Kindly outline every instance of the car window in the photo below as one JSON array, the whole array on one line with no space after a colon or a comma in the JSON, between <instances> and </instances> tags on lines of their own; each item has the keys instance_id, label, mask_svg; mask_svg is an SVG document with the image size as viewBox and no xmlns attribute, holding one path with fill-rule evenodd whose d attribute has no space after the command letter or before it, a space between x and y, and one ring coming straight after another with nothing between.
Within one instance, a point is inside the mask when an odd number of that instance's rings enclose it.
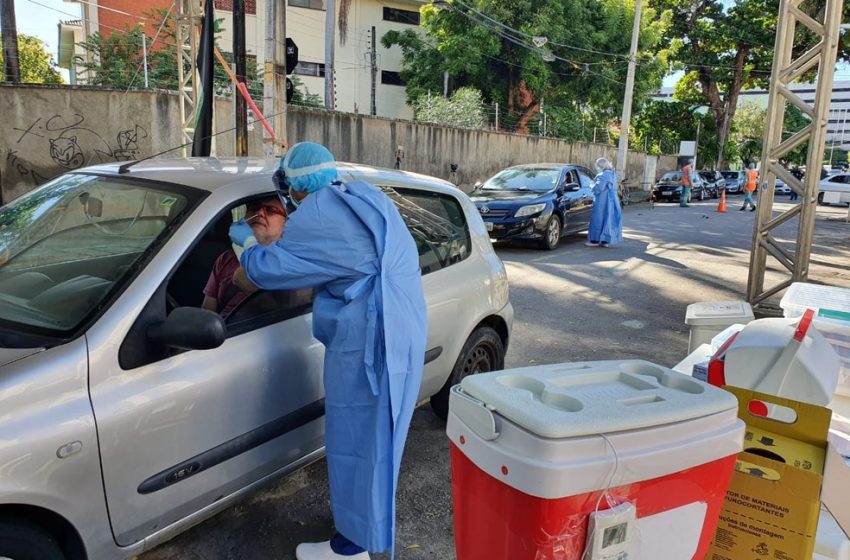
<instances>
[{"instance_id":1,"label":"car window","mask_svg":"<svg viewBox=\"0 0 850 560\"><path fill-rule=\"evenodd\" d=\"M565 180L565 184L580 184L576 170L568 170L566 174Z\"/></svg>"},{"instance_id":2,"label":"car window","mask_svg":"<svg viewBox=\"0 0 850 560\"><path fill-rule=\"evenodd\" d=\"M174 225L191 210L203 194L193 189L137 180L84 174L69 174L60 177L0 208L0 319L24 330L32 328L68 334L104 309L108 300L125 286L134 273L164 242Z\"/></svg>"},{"instance_id":3,"label":"car window","mask_svg":"<svg viewBox=\"0 0 850 560\"><path fill-rule=\"evenodd\" d=\"M382 190L393 200L415 241L419 252L420 266L423 275L445 268L461 261L468 257L471 251L471 238L463 210L456 198L447 194L388 186L381 186Z\"/></svg>"},{"instance_id":4,"label":"car window","mask_svg":"<svg viewBox=\"0 0 850 560\"><path fill-rule=\"evenodd\" d=\"M518 190L547 191L554 188L561 173L561 168L553 167L522 167L504 169L488 180L482 185L481 190Z\"/></svg>"},{"instance_id":5,"label":"car window","mask_svg":"<svg viewBox=\"0 0 850 560\"><path fill-rule=\"evenodd\" d=\"M661 177L661 181L677 181L681 180L681 173L679 172L671 172L665 174Z\"/></svg>"},{"instance_id":6,"label":"car window","mask_svg":"<svg viewBox=\"0 0 850 560\"><path fill-rule=\"evenodd\" d=\"M588 171L580 168L579 173L579 177L580 183L583 188L590 188L593 180Z\"/></svg>"}]
</instances>

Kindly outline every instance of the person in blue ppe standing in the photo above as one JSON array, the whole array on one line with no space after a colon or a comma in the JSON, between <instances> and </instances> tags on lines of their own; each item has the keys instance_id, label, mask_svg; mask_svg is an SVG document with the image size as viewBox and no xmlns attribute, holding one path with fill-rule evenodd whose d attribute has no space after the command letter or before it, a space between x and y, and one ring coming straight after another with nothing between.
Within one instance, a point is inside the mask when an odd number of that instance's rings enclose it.
<instances>
[{"instance_id":1,"label":"person in blue ppe standing","mask_svg":"<svg viewBox=\"0 0 850 560\"><path fill-rule=\"evenodd\" d=\"M427 316L416 244L392 201L378 188L362 181L340 182L332 153L320 144L305 142L292 146L281 162L283 180L297 209L289 218L283 238L270 245L255 244L248 224L238 223L231 227L231 240L244 248L234 281L272 290L314 287L313 335L326 346L324 372L327 463L332 511L337 532L330 541L300 544L295 551L297 560L369 559L368 551L381 552L394 549L396 490L404 444L421 383L427 334Z\"/></svg>"},{"instance_id":2,"label":"person in blue ppe standing","mask_svg":"<svg viewBox=\"0 0 850 560\"><path fill-rule=\"evenodd\" d=\"M601 157L596 160L596 175L593 188L594 199L586 245L596 247L607 247L622 241L622 216L617 187L618 183L616 172L610 162L605 157Z\"/></svg>"}]
</instances>

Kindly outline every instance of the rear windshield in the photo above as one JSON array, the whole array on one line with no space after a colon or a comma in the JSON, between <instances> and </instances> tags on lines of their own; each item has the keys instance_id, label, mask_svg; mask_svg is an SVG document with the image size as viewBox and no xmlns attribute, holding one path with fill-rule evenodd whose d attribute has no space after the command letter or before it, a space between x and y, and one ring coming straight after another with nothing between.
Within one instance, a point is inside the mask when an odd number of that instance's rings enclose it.
<instances>
[{"instance_id":1,"label":"rear windshield","mask_svg":"<svg viewBox=\"0 0 850 560\"><path fill-rule=\"evenodd\" d=\"M679 172L669 172L665 174L661 177L661 181L680 181L681 179L681 173Z\"/></svg>"}]
</instances>

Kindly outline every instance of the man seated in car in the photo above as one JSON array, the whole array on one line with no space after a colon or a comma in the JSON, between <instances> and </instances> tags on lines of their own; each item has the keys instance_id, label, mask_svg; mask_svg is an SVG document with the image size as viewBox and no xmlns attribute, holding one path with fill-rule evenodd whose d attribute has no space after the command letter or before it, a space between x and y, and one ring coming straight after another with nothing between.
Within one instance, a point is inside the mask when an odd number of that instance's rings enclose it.
<instances>
[{"instance_id":1,"label":"man seated in car","mask_svg":"<svg viewBox=\"0 0 850 560\"><path fill-rule=\"evenodd\" d=\"M204 296L202 308L216 312L225 318L243 301L251 294L239 290L232 282L234 273L240 266L238 257L232 249L228 249L217 258L203 292ZM262 199L252 201L247 204L245 221L249 224L258 243L264 245L271 244L280 238L284 230L287 213L281 201L278 196L270 196Z\"/></svg>"}]
</instances>

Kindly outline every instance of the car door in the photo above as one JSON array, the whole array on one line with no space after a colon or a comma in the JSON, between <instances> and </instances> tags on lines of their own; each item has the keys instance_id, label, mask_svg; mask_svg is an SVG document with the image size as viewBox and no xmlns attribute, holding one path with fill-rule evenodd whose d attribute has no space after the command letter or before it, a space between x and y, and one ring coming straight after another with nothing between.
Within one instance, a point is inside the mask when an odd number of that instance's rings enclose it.
<instances>
[{"instance_id":1,"label":"car door","mask_svg":"<svg viewBox=\"0 0 850 560\"><path fill-rule=\"evenodd\" d=\"M562 233L574 232L580 230L585 222L589 222L589 210L587 204L587 200L582 198L581 185L577 170L573 168L569 168L564 172L562 202L564 221Z\"/></svg>"},{"instance_id":2,"label":"car door","mask_svg":"<svg viewBox=\"0 0 850 560\"><path fill-rule=\"evenodd\" d=\"M322 376L323 346L311 336L311 298L298 300L297 294L260 292L251 297L228 318L227 337L222 345L213 349L181 351L152 343L146 333L164 319L180 281L190 281L198 291L207 273L194 257L208 239L211 224L226 216L233 202L222 198L211 196L177 232L89 334L91 399L96 418L105 490L114 537L118 545L128 545L214 504L223 497L284 467L291 467L320 455L324 433ZM227 249L226 228L221 248Z\"/></svg>"},{"instance_id":3,"label":"car door","mask_svg":"<svg viewBox=\"0 0 850 560\"><path fill-rule=\"evenodd\" d=\"M578 199L577 204L580 209L577 213L577 223L575 231L581 231L589 227L589 224L594 202L594 197L592 189L593 185L593 176L589 170L579 166L576 171L579 181L580 189L578 192Z\"/></svg>"}]
</instances>

